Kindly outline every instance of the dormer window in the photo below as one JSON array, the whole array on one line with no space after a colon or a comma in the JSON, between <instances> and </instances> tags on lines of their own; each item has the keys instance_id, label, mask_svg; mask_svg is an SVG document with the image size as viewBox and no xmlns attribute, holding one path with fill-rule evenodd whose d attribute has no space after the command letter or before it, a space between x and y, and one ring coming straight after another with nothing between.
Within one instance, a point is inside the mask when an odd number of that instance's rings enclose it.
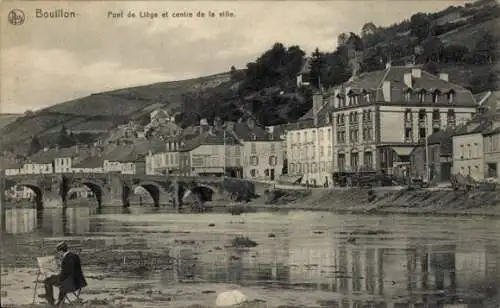
<instances>
[{"instance_id":1,"label":"dormer window","mask_svg":"<svg viewBox=\"0 0 500 308\"><path fill-rule=\"evenodd\" d=\"M433 93L433 103L438 103L440 93L439 90L435 90Z\"/></svg>"},{"instance_id":2,"label":"dormer window","mask_svg":"<svg viewBox=\"0 0 500 308\"><path fill-rule=\"evenodd\" d=\"M365 94L364 92L364 98L367 103L370 103L370 93L366 92Z\"/></svg>"},{"instance_id":3,"label":"dormer window","mask_svg":"<svg viewBox=\"0 0 500 308\"><path fill-rule=\"evenodd\" d=\"M420 91L418 94L419 102L424 103L425 101L425 94L426 94L424 90Z\"/></svg>"},{"instance_id":4,"label":"dormer window","mask_svg":"<svg viewBox=\"0 0 500 308\"><path fill-rule=\"evenodd\" d=\"M454 99L454 95L455 95L454 91L450 91L449 93L448 91L447 98L449 103L453 103Z\"/></svg>"},{"instance_id":5,"label":"dormer window","mask_svg":"<svg viewBox=\"0 0 500 308\"><path fill-rule=\"evenodd\" d=\"M325 122L326 124L330 124L330 116L328 113L325 117Z\"/></svg>"},{"instance_id":6,"label":"dormer window","mask_svg":"<svg viewBox=\"0 0 500 308\"><path fill-rule=\"evenodd\" d=\"M412 93L411 94L411 90L407 90L409 91L406 91L404 95L405 99L406 102L410 102Z\"/></svg>"},{"instance_id":7,"label":"dormer window","mask_svg":"<svg viewBox=\"0 0 500 308\"><path fill-rule=\"evenodd\" d=\"M251 133L250 137L252 140L256 140L256 135L253 133Z\"/></svg>"}]
</instances>

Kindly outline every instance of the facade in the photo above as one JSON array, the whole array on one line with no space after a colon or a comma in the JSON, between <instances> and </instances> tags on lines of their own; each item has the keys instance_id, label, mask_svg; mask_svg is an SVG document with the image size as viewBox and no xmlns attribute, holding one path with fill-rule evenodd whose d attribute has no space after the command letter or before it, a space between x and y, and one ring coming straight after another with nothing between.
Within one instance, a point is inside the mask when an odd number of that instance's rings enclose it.
<instances>
[{"instance_id":1,"label":"facade","mask_svg":"<svg viewBox=\"0 0 500 308\"><path fill-rule=\"evenodd\" d=\"M310 57L306 57L302 67L296 77L297 87L300 88L304 86L309 86L311 81L310 80L310 71L311 59Z\"/></svg>"},{"instance_id":2,"label":"facade","mask_svg":"<svg viewBox=\"0 0 500 308\"><path fill-rule=\"evenodd\" d=\"M460 131L455 135L453 137L453 174L460 174L464 176L469 176L476 180L484 180L484 159L483 140L482 131L486 128L479 124L472 123L465 126L464 131Z\"/></svg>"},{"instance_id":3,"label":"facade","mask_svg":"<svg viewBox=\"0 0 500 308\"><path fill-rule=\"evenodd\" d=\"M288 174L297 177L301 177L300 181L302 184L323 186L327 187L333 185L333 157L332 153L333 149L333 130L332 117L333 107L330 101L324 100L322 93L315 93L313 96L313 108L297 122L295 127L290 127L287 133L287 141Z\"/></svg>"},{"instance_id":4,"label":"facade","mask_svg":"<svg viewBox=\"0 0 500 308\"><path fill-rule=\"evenodd\" d=\"M385 70L366 73L356 76L344 84L331 90L324 99L333 105L334 169L337 173L349 173L367 170L375 170L390 174L406 171L408 167L410 151L432 133L444 129L454 127L469 120L476 111L476 102L470 91L448 81L448 75L441 73L439 77L426 72L415 66L394 67L388 64Z\"/></svg>"},{"instance_id":5,"label":"facade","mask_svg":"<svg viewBox=\"0 0 500 308\"><path fill-rule=\"evenodd\" d=\"M475 117L465 125L458 128L453 137L453 174L460 174L464 176L469 176L475 180L481 181L486 178L495 177L496 171L500 156L498 154L498 147L497 143L498 139L497 132L500 128L500 112L497 110L491 110Z\"/></svg>"},{"instance_id":6,"label":"facade","mask_svg":"<svg viewBox=\"0 0 500 308\"><path fill-rule=\"evenodd\" d=\"M226 129L234 135L242 145L243 178L266 180L274 181L281 176L283 168L282 141L277 134L267 132L264 128L257 126L255 122L252 118L248 118L246 122L230 123L226 123Z\"/></svg>"},{"instance_id":7,"label":"facade","mask_svg":"<svg viewBox=\"0 0 500 308\"><path fill-rule=\"evenodd\" d=\"M215 128L210 126L208 131L205 131L196 137L185 142L181 147L179 158L179 168L181 174L189 176L207 176L209 175L220 176L224 175L234 177L242 177L242 163L241 159L242 146L232 133L221 128Z\"/></svg>"},{"instance_id":8,"label":"facade","mask_svg":"<svg viewBox=\"0 0 500 308\"><path fill-rule=\"evenodd\" d=\"M179 171L179 155L180 141L176 138L171 138L163 142L163 148L150 149L145 159L146 167L146 174L151 175L162 175L176 173Z\"/></svg>"},{"instance_id":9,"label":"facade","mask_svg":"<svg viewBox=\"0 0 500 308\"><path fill-rule=\"evenodd\" d=\"M483 134L484 146L484 170L485 178L492 178L499 179L500 157L500 129L496 128L486 132Z\"/></svg>"},{"instance_id":10,"label":"facade","mask_svg":"<svg viewBox=\"0 0 500 308\"><path fill-rule=\"evenodd\" d=\"M449 181L451 177L452 159L452 143L453 129L447 129L434 133L427 138L427 148L428 152L426 157L426 149L425 144L421 144L415 147L410 156L411 167L410 172L410 177L414 179L427 179L428 175L430 182L445 182ZM426 165L427 156L429 159L429 170Z\"/></svg>"}]
</instances>

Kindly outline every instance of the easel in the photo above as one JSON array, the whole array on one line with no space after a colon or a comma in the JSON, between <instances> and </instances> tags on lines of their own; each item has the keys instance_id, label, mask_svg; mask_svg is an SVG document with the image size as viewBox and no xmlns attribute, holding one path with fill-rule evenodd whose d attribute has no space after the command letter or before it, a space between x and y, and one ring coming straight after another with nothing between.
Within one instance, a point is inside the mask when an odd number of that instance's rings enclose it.
<instances>
[{"instance_id":1,"label":"easel","mask_svg":"<svg viewBox=\"0 0 500 308\"><path fill-rule=\"evenodd\" d=\"M41 276L47 278L47 268L43 268L42 264L43 265L46 264L50 264L50 262L54 261L55 263L55 256L47 256L43 257L37 257L38 269L37 276L35 282L33 297L33 302L31 303L35 304L35 301L38 288L38 283Z\"/></svg>"}]
</instances>

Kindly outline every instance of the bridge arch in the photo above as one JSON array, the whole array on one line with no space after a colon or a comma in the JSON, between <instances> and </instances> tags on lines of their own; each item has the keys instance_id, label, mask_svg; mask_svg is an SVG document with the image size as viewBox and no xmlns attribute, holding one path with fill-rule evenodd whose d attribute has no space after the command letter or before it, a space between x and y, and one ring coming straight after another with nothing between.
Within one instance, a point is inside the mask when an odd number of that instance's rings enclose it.
<instances>
[{"instance_id":1,"label":"bridge arch","mask_svg":"<svg viewBox=\"0 0 500 308\"><path fill-rule=\"evenodd\" d=\"M104 192L103 188L96 182L92 180L88 179L84 179L74 182L72 186L85 186L91 190L96 199L98 206L99 207L103 206L102 205L103 196ZM71 191L69 189L68 193Z\"/></svg>"},{"instance_id":2,"label":"bridge arch","mask_svg":"<svg viewBox=\"0 0 500 308\"><path fill-rule=\"evenodd\" d=\"M30 183L24 183L23 182L16 184L19 186L27 187L33 191L35 195L35 202L36 208L40 210L43 209L43 192L42 188L37 185Z\"/></svg>"},{"instance_id":3,"label":"bridge arch","mask_svg":"<svg viewBox=\"0 0 500 308\"><path fill-rule=\"evenodd\" d=\"M147 191L151 197L153 201L155 207L159 207L160 205L160 196L164 190L162 186L159 184L155 182L151 181L142 181L144 182L139 182L136 186L136 187L140 187Z\"/></svg>"},{"instance_id":4,"label":"bridge arch","mask_svg":"<svg viewBox=\"0 0 500 308\"><path fill-rule=\"evenodd\" d=\"M196 194L201 197L200 198L202 202L211 201L213 201L215 196L218 194L218 189L213 186L206 184L198 184L197 186L191 189L192 194Z\"/></svg>"}]
</instances>

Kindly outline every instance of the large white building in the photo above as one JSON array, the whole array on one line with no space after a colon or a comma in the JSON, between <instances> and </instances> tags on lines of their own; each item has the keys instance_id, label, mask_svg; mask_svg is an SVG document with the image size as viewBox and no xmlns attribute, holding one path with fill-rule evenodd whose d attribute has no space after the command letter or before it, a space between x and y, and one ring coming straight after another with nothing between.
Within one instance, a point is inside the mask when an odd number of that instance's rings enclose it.
<instances>
[{"instance_id":1,"label":"large white building","mask_svg":"<svg viewBox=\"0 0 500 308\"><path fill-rule=\"evenodd\" d=\"M325 186L326 179L338 178L342 175L350 176L357 172L370 170L393 174L405 169L409 163L409 157L411 150L433 132L467 122L476 111L476 101L470 91L449 81L447 73L436 76L424 71L419 66L392 66L388 64L384 70L356 75L347 82L322 94L315 93L313 99L313 108L287 133L288 170L291 175L303 176L301 181ZM326 137L329 133L328 127L331 131L331 140ZM332 149L328 155L330 145Z\"/></svg>"}]
</instances>

